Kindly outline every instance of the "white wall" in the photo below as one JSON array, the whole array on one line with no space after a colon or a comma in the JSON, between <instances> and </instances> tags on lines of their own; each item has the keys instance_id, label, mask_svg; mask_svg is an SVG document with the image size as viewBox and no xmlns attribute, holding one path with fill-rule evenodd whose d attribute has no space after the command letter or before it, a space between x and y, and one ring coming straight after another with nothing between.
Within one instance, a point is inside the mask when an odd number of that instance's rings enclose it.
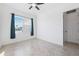
<instances>
[{"instance_id":1,"label":"white wall","mask_svg":"<svg viewBox=\"0 0 79 59\"><path fill-rule=\"evenodd\" d=\"M2 19L0 19L1 25L1 30L2 28L1 32L1 36L2 38L1 39L2 45L8 44L20 41L30 39L28 38L35 38L36 36L36 16L29 14L23 12L18 10L11 7L9 7L3 4L0 4L0 11L1 13L0 14ZM10 28L11 24L11 13L16 13L14 14L20 15L26 17L33 17L34 19L34 30L35 28L34 33L35 35L32 37L31 36L27 37L24 36L25 34L21 36L18 35L19 38L14 39L10 39L10 30L11 26Z\"/></svg>"},{"instance_id":2,"label":"white wall","mask_svg":"<svg viewBox=\"0 0 79 59\"><path fill-rule=\"evenodd\" d=\"M40 39L42 39L50 42L55 44L62 45L63 45L63 12L67 11L68 10L75 9L73 8L78 8L79 6L79 4L74 3L76 4L64 4L60 3L62 4L56 3L52 4L54 3L50 4L47 4L42 7L41 8L40 14L39 12L37 19L38 17L37 24L37 37Z\"/></svg>"},{"instance_id":3,"label":"white wall","mask_svg":"<svg viewBox=\"0 0 79 59\"><path fill-rule=\"evenodd\" d=\"M37 24L36 23L33 25L37 25L37 34L37 38L45 40L55 44L63 45L63 12L64 12L68 10L75 9L73 8L78 8L79 6L79 4L74 3L76 4L65 4L53 3L51 4L47 4L40 6L38 7L40 7L40 11L37 12L33 10L33 11L38 14L36 14L38 19L37 20ZM1 19L2 26L1 24L2 30L1 36L2 34L1 38L2 36L1 40L3 41L0 41L4 44L12 43L15 42L23 40L27 39L26 38L22 39L24 38L22 36L21 39L17 39L13 40L10 39L10 21L11 23L10 18L10 13L12 13L12 12L16 14L19 14L25 16L31 17L30 16L33 17L33 16L29 14L30 15L28 16L28 14L25 13L20 11L21 10L12 9L15 8L14 5L16 4L12 5L13 7L13 8L10 6L11 7L7 7L4 5L3 7L3 4L0 8L0 12L3 14L1 14L0 15L2 15L2 21ZM23 11L23 9L19 7L20 8L18 8L19 4L16 8L20 9ZM27 12L28 12L26 9L24 10ZM32 13L32 14L36 15L33 13ZM36 27L34 28L36 29ZM36 30L34 31L36 32Z\"/></svg>"},{"instance_id":4,"label":"white wall","mask_svg":"<svg viewBox=\"0 0 79 59\"><path fill-rule=\"evenodd\" d=\"M2 23L2 10L0 10L0 48L1 46L1 40L2 34L1 36L2 30L1 32L2 26L1 27ZM1 9L1 5L0 7Z\"/></svg>"}]
</instances>

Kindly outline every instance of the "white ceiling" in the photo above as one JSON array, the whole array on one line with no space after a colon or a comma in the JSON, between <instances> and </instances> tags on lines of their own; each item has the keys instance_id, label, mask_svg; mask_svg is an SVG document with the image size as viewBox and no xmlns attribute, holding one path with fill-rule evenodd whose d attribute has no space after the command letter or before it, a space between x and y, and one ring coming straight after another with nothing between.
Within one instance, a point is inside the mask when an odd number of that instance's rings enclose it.
<instances>
[{"instance_id":1,"label":"white ceiling","mask_svg":"<svg viewBox=\"0 0 79 59\"><path fill-rule=\"evenodd\" d=\"M79 3L46 3L37 7L41 8L40 9L40 10L35 9L37 8L31 8L33 9L29 10L30 5L26 3L7 3L3 4L6 5L18 10L22 11L23 12L34 14L36 14L36 15L40 13L44 13L46 10L47 12L51 11L51 12L55 10L61 9L63 11L70 10L71 9L78 8L79 4Z\"/></svg>"},{"instance_id":2,"label":"white ceiling","mask_svg":"<svg viewBox=\"0 0 79 59\"><path fill-rule=\"evenodd\" d=\"M38 6L40 9L41 10L38 10L36 8L32 8L30 11L29 8L31 5L26 3L5 3L7 4L3 4L9 6L15 9L22 11L22 12L31 13L37 14L38 13L43 9L41 8L45 6L46 5L42 5Z\"/></svg>"}]
</instances>

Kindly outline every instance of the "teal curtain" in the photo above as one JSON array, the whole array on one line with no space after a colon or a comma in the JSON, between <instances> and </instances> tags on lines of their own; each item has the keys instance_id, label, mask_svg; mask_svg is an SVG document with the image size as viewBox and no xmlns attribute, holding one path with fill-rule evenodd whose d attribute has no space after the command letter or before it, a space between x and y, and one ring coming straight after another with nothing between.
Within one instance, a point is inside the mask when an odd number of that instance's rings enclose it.
<instances>
[{"instance_id":1,"label":"teal curtain","mask_svg":"<svg viewBox=\"0 0 79 59\"><path fill-rule=\"evenodd\" d=\"M11 28L10 37L11 39L15 39L15 14L13 12L11 15Z\"/></svg>"},{"instance_id":2,"label":"teal curtain","mask_svg":"<svg viewBox=\"0 0 79 59\"><path fill-rule=\"evenodd\" d=\"M31 36L35 35L34 34L34 29L33 22L33 18L31 18Z\"/></svg>"}]
</instances>

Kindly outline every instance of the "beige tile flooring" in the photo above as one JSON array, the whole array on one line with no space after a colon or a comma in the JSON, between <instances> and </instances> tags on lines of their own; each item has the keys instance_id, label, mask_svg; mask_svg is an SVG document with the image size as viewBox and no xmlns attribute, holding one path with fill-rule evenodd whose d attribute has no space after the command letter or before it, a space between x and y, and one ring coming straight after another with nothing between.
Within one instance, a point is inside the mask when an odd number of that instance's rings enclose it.
<instances>
[{"instance_id":1,"label":"beige tile flooring","mask_svg":"<svg viewBox=\"0 0 79 59\"><path fill-rule=\"evenodd\" d=\"M53 44L46 41L41 40L37 39L31 39L17 43L4 46L0 49L0 56L79 56L79 45L70 43L66 43L65 42L64 47Z\"/></svg>"}]
</instances>

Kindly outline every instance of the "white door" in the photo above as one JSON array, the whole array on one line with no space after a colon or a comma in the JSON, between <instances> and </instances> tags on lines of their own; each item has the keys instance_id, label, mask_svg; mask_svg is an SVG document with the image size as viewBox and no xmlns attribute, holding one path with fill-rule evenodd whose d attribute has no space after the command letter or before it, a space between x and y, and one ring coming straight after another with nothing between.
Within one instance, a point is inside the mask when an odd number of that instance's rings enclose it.
<instances>
[{"instance_id":1,"label":"white door","mask_svg":"<svg viewBox=\"0 0 79 59\"><path fill-rule=\"evenodd\" d=\"M63 29L63 37L64 41L67 41L68 37L68 33L66 32L68 32L67 27L67 15L68 14L64 13L63 17L64 21L63 19L63 26L64 24Z\"/></svg>"},{"instance_id":2,"label":"white door","mask_svg":"<svg viewBox=\"0 0 79 59\"><path fill-rule=\"evenodd\" d=\"M65 28L64 32L66 36L65 38L64 36L65 40L66 41L67 41L75 43L79 43L79 17L78 13L74 12L74 13L67 14L65 15L65 19L63 20L67 21L63 23L65 23Z\"/></svg>"}]
</instances>

